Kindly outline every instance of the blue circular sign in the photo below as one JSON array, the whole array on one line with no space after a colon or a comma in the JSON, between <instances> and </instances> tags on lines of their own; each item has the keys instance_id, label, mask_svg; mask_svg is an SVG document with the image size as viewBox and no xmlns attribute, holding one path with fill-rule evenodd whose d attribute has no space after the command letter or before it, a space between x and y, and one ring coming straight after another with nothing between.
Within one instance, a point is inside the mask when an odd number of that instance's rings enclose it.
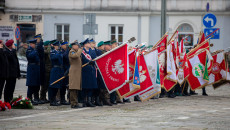
<instances>
[{"instance_id":1,"label":"blue circular sign","mask_svg":"<svg viewBox=\"0 0 230 130\"><path fill-rule=\"evenodd\" d=\"M208 27L206 28L211 28L215 26L217 22L216 16L213 14L210 13L206 14L203 18L203 22L204 26Z\"/></svg>"},{"instance_id":2,"label":"blue circular sign","mask_svg":"<svg viewBox=\"0 0 230 130\"><path fill-rule=\"evenodd\" d=\"M19 40L20 38L20 28L18 27L16 27L15 32L15 36L16 40Z\"/></svg>"}]
</instances>

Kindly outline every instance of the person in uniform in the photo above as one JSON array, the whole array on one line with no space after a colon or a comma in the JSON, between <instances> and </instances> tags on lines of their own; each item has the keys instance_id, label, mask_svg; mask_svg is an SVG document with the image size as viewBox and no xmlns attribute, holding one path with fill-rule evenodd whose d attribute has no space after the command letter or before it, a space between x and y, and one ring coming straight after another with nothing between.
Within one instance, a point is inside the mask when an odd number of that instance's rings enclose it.
<instances>
[{"instance_id":1,"label":"person in uniform","mask_svg":"<svg viewBox=\"0 0 230 130\"><path fill-rule=\"evenodd\" d=\"M2 93L5 83L6 79L7 79L9 74L9 70L8 66L9 66L8 60L4 51L5 47L4 49L4 44L2 40L0 40L0 100L2 97Z\"/></svg>"},{"instance_id":2,"label":"person in uniform","mask_svg":"<svg viewBox=\"0 0 230 130\"><path fill-rule=\"evenodd\" d=\"M41 88L40 95L40 100L46 103L49 103L49 100L47 100L46 95L48 91L49 83L50 76L51 66L51 62L50 57L51 45L49 45L57 40L52 40L54 41L45 41L44 44L44 53L45 69L45 73L44 84Z\"/></svg>"},{"instance_id":3,"label":"person in uniform","mask_svg":"<svg viewBox=\"0 0 230 130\"><path fill-rule=\"evenodd\" d=\"M43 42L41 34L38 34L34 36L34 39L38 40L37 41L36 45L36 49L39 55L40 61L40 81L41 79L40 84L41 88L45 87L44 86L45 76L45 68L44 53ZM38 102L40 104L44 104L45 102L39 99ZM39 90L40 92L40 87ZM36 92L35 94L37 94Z\"/></svg>"},{"instance_id":4,"label":"person in uniform","mask_svg":"<svg viewBox=\"0 0 230 130\"><path fill-rule=\"evenodd\" d=\"M112 105L110 101L110 96L106 88L102 77L100 72L99 71L98 69L97 71L97 83L100 90L100 94L99 95L100 99L103 103L103 105L113 106ZM99 56L106 52L104 48L105 48L104 42L102 41L100 41L97 46L99 48L95 50L97 51L96 52L97 56Z\"/></svg>"},{"instance_id":5,"label":"person in uniform","mask_svg":"<svg viewBox=\"0 0 230 130\"><path fill-rule=\"evenodd\" d=\"M34 105L38 105L39 97L38 95L40 87L40 60L39 55L36 49L36 39L28 41L29 45L29 46L26 52L26 57L28 62L27 73L26 82L26 86L28 86L27 95L28 98L31 99L32 104ZM34 101L32 97L32 96L34 95Z\"/></svg>"},{"instance_id":6,"label":"person in uniform","mask_svg":"<svg viewBox=\"0 0 230 130\"><path fill-rule=\"evenodd\" d=\"M81 57L82 50L79 43L77 42L75 42L71 44L72 48L69 52L69 60L70 64L69 75L69 84L70 98L71 108L81 108L81 107L78 103L78 91L81 90L81 73L82 67L81 69L82 64Z\"/></svg>"},{"instance_id":7,"label":"person in uniform","mask_svg":"<svg viewBox=\"0 0 230 130\"><path fill-rule=\"evenodd\" d=\"M90 40L89 40L91 48L90 47L90 51L91 55L90 53L92 59L95 59L98 55L99 57L98 51L100 50L96 49L96 43L93 38ZM93 99L95 103L96 106L103 106L99 97L100 93L100 86L98 86L97 90L96 88L93 94ZM98 75L98 70L95 71L97 71L96 75L97 73L97 85L98 83L98 77L99 73Z\"/></svg>"},{"instance_id":8,"label":"person in uniform","mask_svg":"<svg viewBox=\"0 0 230 130\"><path fill-rule=\"evenodd\" d=\"M26 57L26 51L28 48L28 44L26 43L22 43L22 44L19 49L18 52L19 55L22 56Z\"/></svg>"},{"instance_id":9,"label":"person in uniform","mask_svg":"<svg viewBox=\"0 0 230 130\"><path fill-rule=\"evenodd\" d=\"M57 41L52 44L53 48L51 51L50 56L52 67L50 75L50 86L49 84L48 92L50 100L50 106L58 106L62 105L58 103L56 99L56 96L59 88L60 89L62 86L62 81L59 81L58 83L51 85L53 82L59 79L64 76L63 63L63 56L60 50L59 51L60 41Z\"/></svg>"},{"instance_id":10,"label":"person in uniform","mask_svg":"<svg viewBox=\"0 0 230 130\"><path fill-rule=\"evenodd\" d=\"M82 57L82 63L83 65L87 63L90 63L83 67L82 70L82 90L83 104L84 108L85 106L90 107L95 107L95 106L92 102L92 98L94 90L98 88L97 84L96 73L96 68L95 63L96 62L92 61L92 57L94 57L91 52L91 47L88 39L86 39L86 40L82 42L82 44L84 47L81 55Z\"/></svg>"},{"instance_id":11,"label":"person in uniform","mask_svg":"<svg viewBox=\"0 0 230 130\"><path fill-rule=\"evenodd\" d=\"M61 49L62 47L61 51L63 55L63 67L65 73L66 71L66 74L69 70L70 65L69 60L69 49L67 45L68 45L68 42L62 42L61 45ZM67 75L65 79L63 79L63 83L61 88L60 93L61 104L64 105L70 105L70 103L68 103L65 99L66 91L68 87L69 83L69 78Z\"/></svg>"},{"instance_id":12,"label":"person in uniform","mask_svg":"<svg viewBox=\"0 0 230 130\"><path fill-rule=\"evenodd\" d=\"M115 105L118 103L123 103L117 94L117 92L115 91L111 93L110 96L110 102ZM115 39L111 41L111 49L113 49L117 47L118 45L117 41Z\"/></svg>"}]
</instances>

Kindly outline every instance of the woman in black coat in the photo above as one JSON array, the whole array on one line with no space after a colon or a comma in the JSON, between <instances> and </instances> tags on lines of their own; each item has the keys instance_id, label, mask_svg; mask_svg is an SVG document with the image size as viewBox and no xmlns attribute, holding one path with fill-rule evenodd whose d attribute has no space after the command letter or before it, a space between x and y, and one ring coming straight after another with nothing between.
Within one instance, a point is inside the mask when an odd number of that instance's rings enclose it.
<instances>
[{"instance_id":1,"label":"woman in black coat","mask_svg":"<svg viewBox=\"0 0 230 130\"><path fill-rule=\"evenodd\" d=\"M6 82L4 92L4 101L6 102L10 102L13 98L13 94L15 89L16 81L17 78L20 78L20 71L19 62L17 56L16 51L13 46L14 41L12 40L8 40L5 45L6 45L6 50L5 48L4 52L7 58L9 64L8 65L9 74L6 80Z\"/></svg>"},{"instance_id":2,"label":"woman in black coat","mask_svg":"<svg viewBox=\"0 0 230 130\"><path fill-rule=\"evenodd\" d=\"M4 41L0 40L0 100L2 97L2 91L4 87L5 81L9 74L8 71L8 64L9 66L7 58L4 52L4 47L3 42Z\"/></svg>"}]
</instances>

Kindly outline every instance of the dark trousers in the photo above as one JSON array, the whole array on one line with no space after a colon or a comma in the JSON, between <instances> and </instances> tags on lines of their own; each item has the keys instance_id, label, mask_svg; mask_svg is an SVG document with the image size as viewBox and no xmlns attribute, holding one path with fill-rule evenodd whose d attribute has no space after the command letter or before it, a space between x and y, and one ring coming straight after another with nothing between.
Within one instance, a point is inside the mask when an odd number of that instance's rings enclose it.
<instances>
[{"instance_id":1,"label":"dark trousers","mask_svg":"<svg viewBox=\"0 0 230 130\"><path fill-rule=\"evenodd\" d=\"M175 86L175 92L181 94L182 92L182 88L178 82Z\"/></svg>"},{"instance_id":2,"label":"dark trousers","mask_svg":"<svg viewBox=\"0 0 230 130\"><path fill-rule=\"evenodd\" d=\"M5 102L9 102L13 99L13 95L15 88L16 82L16 78L10 78L6 79L6 82L4 90L4 100Z\"/></svg>"},{"instance_id":3,"label":"dark trousers","mask_svg":"<svg viewBox=\"0 0 230 130\"><path fill-rule=\"evenodd\" d=\"M116 91L115 91L111 93L110 96L110 102L115 102L117 98L116 95Z\"/></svg>"},{"instance_id":4,"label":"dark trousers","mask_svg":"<svg viewBox=\"0 0 230 130\"><path fill-rule=\"evenodd\" d=\"M56 97L58 90L58 88L54 88L50 87L48 89L48 94L51 102L52 102L56 101Z\"/></svg>"},{"instance_id":5,"label":"dark trousers","mask_svg":"<svg viewBox=\"0 0 230 130\"><path fill-rule=\"evenodd\" d=\"M39 94L40 86L28 86L27 95L27 97L31 99L32 100L33 99L32 97L34 94L34 99L37 100L39 100Z\"/></svg>"},{"instance_id":6,"label":"dark trousers","mask_svg":"<svg viewBox=\"0 0 230 130\"><path fill-rule=\"evenodd\" d=\"M48 91L50 76L50 72L46 72L45 76L45 80L44 85L41 86L40 97L41 100L46 100L46 94ZM49 98L48 97L48 99L49 99Z\"/></svg>"},{"instance_id":7,"label":"dark trousers","mask_svg":"<svg viewBox=\"0 0 230 130\"><path fill-rule=\"evenodd\" d=\"M0 100L2 97L2 93L5 83L5 79L1 78L0 79Z\"/></svg>"},{"instance_id":8,"label":"dark trousers","mask_svg":"<svg viewBox=\"0 0 230 130\"><path fill-rule=\"evenodd\" d=\"M92 97L94 92L94 89L82 89L82 94L81 92L82 96L83 99L87 97Z\"/></svg>"},{"instance_id":9,"label":"dark trousers","mask_svg":"<svg viewBox=\"0 0 230 130\"><path fill-rule=\"evenodd\" d=\"M65 100L65 96L67 88L66 86L62 86L62 88L60 88L60 95L61 101L64 101Z\"/></svg>"}]
</instances>

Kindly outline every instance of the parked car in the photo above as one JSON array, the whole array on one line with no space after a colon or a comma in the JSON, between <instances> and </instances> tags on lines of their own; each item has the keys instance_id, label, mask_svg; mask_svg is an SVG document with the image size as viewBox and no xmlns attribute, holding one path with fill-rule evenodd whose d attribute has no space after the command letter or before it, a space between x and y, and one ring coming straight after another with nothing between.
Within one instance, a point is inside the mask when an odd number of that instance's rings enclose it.
<instances>
[{"instance_id":1,"label":"parked car","mask_svg":"<svg viewBox=\"0 0 230 130\"><path fill-rule=\"evenodd\" d=\"M22 77L26 77L27 73L27 66L28 62L26 58L27 57L21 56L18 55L18 57L20 68L20 73Z\"/></svg>"}]
</instances>

